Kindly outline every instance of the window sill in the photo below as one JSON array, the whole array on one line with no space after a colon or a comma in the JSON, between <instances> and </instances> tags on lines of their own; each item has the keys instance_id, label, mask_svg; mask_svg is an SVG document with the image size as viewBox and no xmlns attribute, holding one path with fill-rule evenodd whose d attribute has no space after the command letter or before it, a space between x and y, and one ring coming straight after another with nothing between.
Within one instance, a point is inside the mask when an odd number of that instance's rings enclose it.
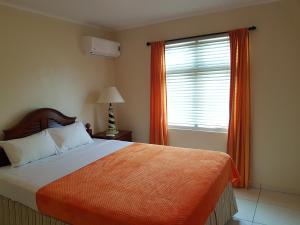
<instances>
[{"instance_id":1,"label":"window sill","mask_svg":"<svg viewBox=\"0 0 300 225\"><path fill-rule=\"evenodd\" d=\"M214 133L227 134L228 132L228 130L227 129L215 128L217 129L213 128L209 129L210 128L197 128L191 127L175 126L168 126L168 129L171 130L188 131L204 132L207 133Z\"/></svg>"}]
</instances>

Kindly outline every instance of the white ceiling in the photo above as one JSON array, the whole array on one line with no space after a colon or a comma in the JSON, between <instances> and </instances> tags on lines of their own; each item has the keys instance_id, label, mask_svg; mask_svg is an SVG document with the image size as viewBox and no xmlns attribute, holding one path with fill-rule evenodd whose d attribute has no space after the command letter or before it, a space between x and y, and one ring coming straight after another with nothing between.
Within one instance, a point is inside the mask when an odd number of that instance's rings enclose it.
<instances>
[{"instance_id":1,"label":"white ceiling","mask_svg":"<svg viewBox=\"0 0 300 225\"><path fill-rule=\"evenodd\" d=\"M76 22L97 26L102 26L118 30L141 26L178 18L187 17L187 16L228 9L241 7L269 2L273 0L0 0L0 3L11 6L40 13L50 16L62 18Z\"/></svg>"}]
</instances>

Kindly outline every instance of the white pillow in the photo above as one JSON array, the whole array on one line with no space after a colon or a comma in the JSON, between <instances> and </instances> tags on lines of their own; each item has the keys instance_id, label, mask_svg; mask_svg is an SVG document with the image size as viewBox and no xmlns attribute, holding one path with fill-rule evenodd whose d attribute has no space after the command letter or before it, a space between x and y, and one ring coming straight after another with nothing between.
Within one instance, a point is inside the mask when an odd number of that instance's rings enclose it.
<instances>
[{"instance_id":1,"label":"white pillow","mask_svg":"<svg viewBox=\"0 0 300 225\"><path fill-rule=\"evenodd\" d=\"M87 132L84 126L81 122L75 122L75 123L63 127L53 128L49 128L48 130L53 139L59 148L61 152L63 152L79 146L91 143L93 143L93 140Z\"/></svg>"},{"instance_id":2,"label":"white pillow","mask_svg":"<svg viewBox=\"0 0 300 225\"><path fill-rule=\"evenodd\" d=\"M0 145L4 150L13 167L20 166L30 162L34 161L54 155L58 153L58 148L53 140L49 134L47 130L41 132L24 138L16 139L5 141L0 141Z\"/></svg>"}]
</instances>

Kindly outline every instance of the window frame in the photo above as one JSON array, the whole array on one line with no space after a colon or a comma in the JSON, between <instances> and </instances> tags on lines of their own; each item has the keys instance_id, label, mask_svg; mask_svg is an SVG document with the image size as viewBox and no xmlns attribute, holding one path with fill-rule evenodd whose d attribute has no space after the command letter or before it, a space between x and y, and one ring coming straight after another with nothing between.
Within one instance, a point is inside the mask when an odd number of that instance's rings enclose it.
<instances>
[{"instance_id":1,"label":"window frame","mask_svg":"<svg viewBox=\"0 0 300 225\"><path fill-rule=\"evenodd\" d=\"M210 127L197 126L197 124L194 125L196 126L173 125L170 125L169 122L169 118L168 121L168 129L177 130L187 130L198 131L216 133L228 133L229 117L228 118L228 123L227 128L221 127L214 127L208 128ZM228 41L229 39L229 34L228 33L224 34L212 35L199 38L194 38L182 40L171 41L167 43L166 44L166 49L168 44L174 44L187 42L200 40L204 40L212 38L223 37L228 37ZM230 61L229 62L229 81L228 96L230 96L230 77L231 65ZM167 78L167 69L166 70L166 85L168 85ZM229 98L228 105L228 112L229 110L229 103L230 99ZM167 102L167 111L169 110L168 107L168 99ZM229 50L229 60L230 60L230 49ZM167 65L166 64L166 69L167 67ZM166 89L168 88L167 86Z\"/></svg>"}]
</instances>

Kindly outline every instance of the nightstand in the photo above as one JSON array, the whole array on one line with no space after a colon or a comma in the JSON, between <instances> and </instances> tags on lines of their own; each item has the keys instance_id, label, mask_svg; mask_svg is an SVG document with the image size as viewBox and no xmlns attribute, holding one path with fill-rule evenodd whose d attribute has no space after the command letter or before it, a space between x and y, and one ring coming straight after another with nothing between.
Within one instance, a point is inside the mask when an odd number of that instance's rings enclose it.
<instances>
[{"instance_id":1,"label":"nightstand","mask_svg":"<svg viewBox=\"0 0 300 225\"><path fill-rule=\"evenodd\" d=\"M100 132L92 135L92 138L96 138L105 139L113 140L130 141L131 143L132 139L132 131L128 131L120 130L119 133L112 137L110 136L106 136L105 130L104 132Z\"/></svg>"}]
</instances>

